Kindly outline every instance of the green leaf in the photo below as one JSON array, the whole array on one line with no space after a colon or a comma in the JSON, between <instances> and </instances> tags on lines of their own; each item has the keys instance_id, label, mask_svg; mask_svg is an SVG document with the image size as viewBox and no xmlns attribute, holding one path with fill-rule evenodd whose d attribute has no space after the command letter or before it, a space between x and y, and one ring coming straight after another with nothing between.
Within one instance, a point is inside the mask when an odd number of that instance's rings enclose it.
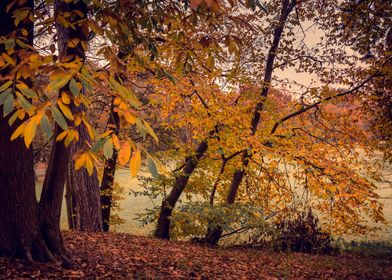
<instances>
[{"instance_id":1,"label":"green leaf","mask_svg":"<svg viewBox=\"0 0 392 280\"><path fill-rule=\"evenodd\" d=\"M105 142L103 149L103 152L106 159L108 159L112 158L113 154L113 143L111 139L109 139L109 140Z\"/></svg>"},{"instance_id":2,"label":"green leaf","mask_svg":"<svg viewBox=\"0 0 392 280\"><path fill-rule=\"evenodd\" d=\"M138 108L142 105L141 103L136 96L132 89L129 89L120 84L115 78L111 77L109 77L109 81L112 87L123 99L128 101L134 108Z\"/></svg>"},{"instance_id":3,"label":"green leaf","mask_svg":"<svg viewBox=\"0 0 392 280\"><path fill-rule=\"evenodd\" d=\"M78 73L79 82L80 81L85 89L89 91L92 91L93 89L94 80L93 79L85 69L82 69L82 73Z\"/></svg>"},{"instance_id":4,"label":"green leaf","mask_svg":"<svg viewBox=\"0 0 392 280\"><path fill-rule=\"evenodd\" d=\"M19 26L17 25L22 21L29 15L30 11L30 9L23 8L25 9L21 9L17 10L14 12L12 17L16 19L14 21L15 26Z\"/></svg>"},{"instance_id":5,"label":"green leaf","mask_svg":"<svg viewBox=\"0 0 392 280\"><path fill-rule=\"evenodd\" d=\"M5 92L4 90L2 94L0 94L0 105L4 104L8 98L12 91L12 89L8 88L10 89L6 89Z\"/></svg>"},{"instance_id":6,"label":"green leaf","mask_svg":"<svg viewBox=\"0 0 392 280\"><path fill-rule=\"evenodd\" d=\"M8 122L11 127L15 121L18 117L19 113L17 110L9 119Z\"/></svg>"},{"instance_id":7,"label":"green leaf","mask_svg":"<svg viewBox=\"0 0 392 280\"><path fill-rule=\"evenodd\" d=\"M104 145L108 138L99 138L92 147L91 150L94 152L96 152Z\"/></svg>"},{"instance_id":8,"label":"green leaf","mask_svg":"<svg viewBox=\"0 0 392 280\"><path fill-rule=\"evenodd\" d=\"M67 122L63 115L59 110L57 107L51 106L50 107L55 120L63 130L67 130L68 128Z\"/></svg>"},{"instance_id":9,"label":"green leaf","mask_svg":"<svg viewBox=\"0 0 392 280\"><path fill-rule=\"evenodd\" d=\"M9 81L5 83L0 87L0 92L1 92L9 88L9 86L14 82L11 81Z\"/></svg>"},{"instance_id":10,"label":"green leaf","mask_svg":"<svg viewBox=\"0 0 392 280\"><path fill-rule=\"evenodd\" d=\"M42 120L41 118L40 124L41 128L45 134L46 134L48 138L52 137L53 133L51 129L51 127L48 119L46 115L43 115Z\"/></svg>"},{"instance_id":11,"label":"green leaf","mask_svg":"<svg viewBox=\"0 0 392 280\"><path fill-rule=\"evenodd\" d=\"M27 100L26 99L21 93L17 92L16 94L20 103L24 109L28 111L31 110L32 106L32 104Z\"/></svg>"},{"instance_id":12,"label":"green leaf","mask_svg":"<svg viewBox=\"0 0 392 280\"><path fill-rule=\"evenodd\" d=\"M93 90L93 86L87 81L83 79L81 79L81 82L83 86L86 90L91 91Z\"/></svg>"},{"instance_id":13,"label":"green leaf","mask_svg":"<svg viewBox=\"0 0 392 280\"><path fill-rule=\"evenodd\" d=\"M15 47L15 40L13 39L10 39L6 40L3 42L5 46L6 51L7 50L12 49Z\"/></svg>"},{"instance_id":14,"label":"green leaf","mask_svg":"<svg viewBox=\"0 0 392 280\"><path fill-rule=\"evenodd\" d=\"M18 84L17 87L24 95L30 98L35 98L37 97L37 93L26 86Z\"/></svg>"},{"instance_id":15,"label":"green leaf","mask_svg":"<svg viewBox=\"0 0 392 280\"><path fill-rule=\"evenodd\" d=\"M69 81L72 77L72 74L65 74L61 75L58 75L54 80L50 81L49 85L49 89L52 90L57 90L65 86Z\"/></svg>"},{"instance_id":16,"label":"green leaf","mask_svg":"<svg viewBox=\"0 0 392 280\"><path fill-rule=\"evenodd\" d=\"M147 162L148 168L152 176L156 179L159 177L159 173L158 172L157 167L154 160L150 157L148 157Z\"/></svg>"},{"instance_id":17,"label":"green leaf","mask_svg":"<svg viewBox=\"0 0 392 280\"><path fill-rule=\"evenodd\" d=\"M9 94L4 104L3 109L3 116L5 117L9 114L14 110L14 98L12 94Z\"/></svg>"},{"instance_id":18,"label":"green leaf","mask_svg":"<svg viewBox=\"0 0 392 280\"><path fill-rule=\"evenodd\" d=\"M143 121L143 123L149 135L153 137L153 138L156 142L160 142L159 141L157 136L149 124L145 121Z\"/></svg>"},{"instance_id":19,"label":"green leaf","mask_svg":"<svg viewBox=\"0 0 392 280\"><path fill-rule=\"evenodd\" d=\"M70 82L70 90L75 97L79 95L80 93L79 88L78 88L76 80L72 78Z\"/></svg>"}]
</instances>

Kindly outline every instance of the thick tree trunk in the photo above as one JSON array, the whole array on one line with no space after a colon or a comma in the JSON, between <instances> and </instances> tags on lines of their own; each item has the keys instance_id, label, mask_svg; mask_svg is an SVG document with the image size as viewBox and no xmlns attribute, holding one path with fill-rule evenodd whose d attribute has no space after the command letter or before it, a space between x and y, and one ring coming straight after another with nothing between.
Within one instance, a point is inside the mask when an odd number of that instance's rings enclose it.
<instances>
[{"instance_id":1,"label":"thick tree trunk","mask_svg":"<svg viewBox=\"0 0 392 280\"><path fill-rule=\"evenodd\" d=\"M31 260L35 257L41 260L45 260L53 258L46 245L40 230L40 223L38 207L35 192L34 169L32 155L32 149L27 149L24 143L23 139L19 138L13 141L9 141L13 132L22 122L17 120L11 128L8 124L8 118L0 117L0 218L0 254L4 254L8 256L13 256L24 257Z\"/></svg>"},{"instance_id":2,"label":"thick tree trunk","mask_svg":"<svg viewBox=\"0 0 392 280\"><path fill-rule=\"evenodd\" d=\"M69 172L69 184L67 187L72 195L67 198L71 198L70 205L71 210L72 208L72 216L74 229L85 231L94 232L102 231L102 222L101 211L100 194L98 176L95 168L93 173L90 177L85 167L75 171L75 165L73 160L71 158L69 165L70 165ZM77 143L72 144L71 149L71 155L76 153L80 149L85 149L85 141L90 142L90 138L84 125L79 125L77 129L80 139Z\"/></svg>"},{"instance_id":3,"label":"thick tree trunk","mask_svg":"<svg viewBox=\"0 0 392 280\"><path fill-rule=\"evenodd\" d=\"M206 151L208 147L207 139L199 144L195 154L186 158L186 162L181 174L177 176L173 187L171 191L168 196L164 199L162 203L157 225L154 235L155 237L165 239L170 239L170 218L174 207L180 196L185 188L190 177L193 172L197 166L199 161ZM215 131L210 133L210 135L215 133Z\"/></svg>"},{"instance_id":4,"label":"thick tree trunk","mask_svg":"<svg viewBox=\"0 0 392 280\"><path fill-rule=\"evenodd\" d=\"M52 244L50 249L60 254L65 254L65 248L64 248L60 230L60 222L61 208L63 196L64 186L67 174L67 169L70 151L69 147L65 147L64 143L58 142L54 140L52 147L51 155L48 163L48 167L46 172L40 199L40 208L42 228L43 233L45 236ZM54 134L56 139L58 134L62 132L62 130L56 123Z\"/></svg>"},{"instance_id":5,"label":"thick tree trunk","mask_svg":"<svg viewBox=\"0 0 392 280\"><path fill-rule=\"evenodd\" d=\"M70 160L71 151L70 147L65 147L64 143L55 141L57 137L63 130L56 122L51 153L41 195L40 204L42 227L43 232L46 238L51 241L49 243L55 245L49 249L61 254L65 254L65 248L61 245L63 244L60 229L60 222L61 208L65 183L68 169L68 164ZM85 58L85 52L81 43L86 41L88 35L81 24L76 23L87 16L87 7L83 1L67 3L60 0L56 0L54 3L55 16L69 14L68 20L75 23L74 28L66 28L60 23L56 23L59 54L60 61L66 57L80 58L83 62ZM69 39L78 38L80 41L75 48L68 48ZM69 96L72 96L69 89L69 84L60 89L59 94L63 91L68 92ZM69 106L74 110L73 106ZM72 11L79 11L78 13Z\"/></svg>"},{"instance_id":6,"label":"thick tree trunk","mask_svg":"<svg viewBox=\"0 0 392 280\"><path fill-rule=\"evenodd\" d=\"M7 117L3 117L3 106L0 106L0 255L24 257L31 261L35 258L42 260L54 260L52 253L48 249L47 243L52 247L54 246L41 234L41 228L38 205L35 192L34 169L32 151L32 147L27 149L22 139L18 138L13 141L9 141L13 131L24 121L17 119L12 126L9 126L8 120L12 113ZM6 12L6 6L12 1L7 1L0 6L0 36L6 36L11 32L15 31L14 20L11 14L17 9L34 9L34 0L29 0L20 5L15 4L11 7L10 11ZM28 45L33 45L33 23L27 19L19 24L18 28L25 28L29 34L27 41ZM0 71L1 81L13 70L8 67ZM4 52L4 45L0 44L0 53ZM15 51L20 50L16 45ZM31 83L25 80L26 85ZM18 61L18 57L13 57ZM21 33L16 35L23 36Z\"/></svg>"},{"instance_id":7,"label":"thick tree trunk","mask_svg":"<svg viewBox=\"0 0 392 280\"><path fill-rule=\"evenodd\" d=\"M79 141L76 143L72 143L68 151L64 155L63 160L67 165L69 161L69 170L68 165L60 167L69 175L67 185L67 209L72 212L68 214L69 220L69 224L74 229L93 232L102 231L101 207L100 203L99 184L97 173L95 169L90 177L85 167L75 171L74 161L70 157L78 151L86 148L86 144L91 142L90 137L83 123L75 128L79 134ZM77 31L70 28L65 28L60 24L57 25L58 33L58 42L60 58L70 55L73 55L83 60L85 59L85 52L81 44L74 48L69 48L67 44L70 39L78 38L82 41L87 41L87 35L82 26L77 25ZM58 0L55 3L55 12L61 13L78 10L83 13L83 17L79 15L74 15L72 19L75 22L86 17L88 12L87 7L82 1L67 4L62 1ZM73 114L80 114L87 111L83 104L78 107L72 105L70 108ZM59 182L64 186L64 181Z\"/></svg>"},{"instance_id":8,"label":"thick tree trunk","mask_svg":"<svg viewBox=\"0 0 392 280\"><path fill-rule=\"evenodd\" d=\"M118 152L114 148L112 157L105 162L105 166L101 184L101 210L103 226L103 231L108 232L110 227L110 216L112 204L112 189L114 181L116 166L118 156ZM118 137L120 128L120 120L118 115L113 109L115 108L112 101L110 117L109 118L108 125L114 127L114 132Z\"/></svg>"},{"instance_id":9,"label":"thick tree trunk","mask_svg":"<svg viewBox=\"0 0 392 280\"><path fill-rule=\"evenodd\" d=\"M251 135L255 135L260 121L261 113L264 107L264 101L268 94L270 89L275 58L286 22L288 17L296 5L296 0L282 0L282 4L279 21L274 30L274 37L267 57L266 68L265 68L263 85L260 93L261 99L257 104L251 122ZM236 170L234 173L226 200L226 204L233 204L235 201L239 187L245 174L246 169L248 166L251 155L248 150L244 150L242 158L242 164L241 168ZM206 233L212 237L208 241L207 239L208 244L213 246L217 245L222 233L222 228L218 225L215 230Z\"/></svg>"}]
</instances>

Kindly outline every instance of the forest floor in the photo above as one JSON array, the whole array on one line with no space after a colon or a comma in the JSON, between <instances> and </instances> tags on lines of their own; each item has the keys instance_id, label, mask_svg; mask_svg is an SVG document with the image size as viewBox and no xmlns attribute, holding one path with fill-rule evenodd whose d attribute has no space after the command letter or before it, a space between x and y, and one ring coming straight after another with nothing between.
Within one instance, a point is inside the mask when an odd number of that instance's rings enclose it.
<instances>
[{"instance_id":1,"label":"forest floor","mask_svg":"<svg viewBox=\"0 0 392 280\"><path fill-rule=\"evenodd\" d=\"M167 279L346 279L392 279L392 257L366 257L351 253L347 253L336 255L315 255L295 253L280 253L247 249L215 249L186 242L178 242L159 240L153 238L114 233L85 233L68 231L64 233L64 239L67 247L73 257L73 267L68 267L58 264L29 263L23 260L0 258L0 279Z\"/></svg>"}]
</instances>

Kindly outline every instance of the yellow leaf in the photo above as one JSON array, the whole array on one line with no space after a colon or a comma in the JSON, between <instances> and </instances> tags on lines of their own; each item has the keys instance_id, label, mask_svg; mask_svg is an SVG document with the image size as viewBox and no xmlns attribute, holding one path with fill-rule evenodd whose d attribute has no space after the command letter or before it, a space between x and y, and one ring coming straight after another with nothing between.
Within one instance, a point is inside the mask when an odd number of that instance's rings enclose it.
<instances>
[{"instance_id":1,"label":"yellow leaf","mask_svg":"<svg viewBox=\"0 0 392 280\"><path fill-rule=\"evenodd\" d=\"M68 47L73 48L75 48L78 44L80 41L80 39L78 38L75 38L71 39L68 43Z\"/></svg>"},{"instance_id":2,"label":"yellow leaf","mask_svg":"<svg viewBox=\"0 0 392 280\"><path fill-rule=\"evenodd\" d=\"M119 156L118 157L119 159L119 163L122 165L126 165L128 163L131 153L131 147L129 143L130 142L127 142L123 144L119 152Z\"/></svg>"},{"instance_id":3,"label":"yellow leaf","mask_svg":"<svg viewBox=\"0 0 392 280\"><path fill-rule=\"evenodd\" d=\"M118 97L116 97L113 103L113 105L117 106L121 103L121 99Z\"/></svg>"},{"instance_id":4,"label":"yellow leaf","mask_svg":"<svg viewBox=\"0 0 392 280\"><path fill-rule=\"evenodd\" d=\"M93 163L95 162L97 165L99 162L99 161L95 154L91 152L88 152L88 154Z\"/></svg>"},{"instance_id":5,"label":"yellow leaf","mask_svg":"<svg viewBox=\"0 0 392 280\"><path fill-rule=\"evenodd\" d=\"M141 154L140 150L136 150L133 154L131 159L130 162L130 169L132 177L136 177L136 176L139 171L141 167Z\"/></svg>"},{"instance_id":6,"label":"yellow leaf","mask_svg":"<svg viewBox=\"0 0 392 280\"><path fill-rule=\"evenodd\" d=\"M35 122L38 126L40 123L42 118L45 113L45 112L44 110L40 110L39 113L38 111L35 117Z\"/></svg>"},{"instance_id":7,"label":"yellow leaf","mask_svg":"<svg viewBox=\"0 0 392 280\"><path fill-rule=\"evenodd\" d=\"M30 13L30 9L29 8L25 8L23 9L19 9L14 12L12 17L15 18L14 22L15 26L18 26L20 22L24 20L29 14Z\"/></svg>"},{"instance_id":8,"label":"yellow leaf","mask_svg":"<svg viewBox=\"0 0 392 280\"><path fill-rule=\"evenodd\" d=\"M18 117L21 121L22 120L25 118L26 114L27 113L23 110L21 109L17 111L18 113Z\"/></svg>"},{"instance_id":9,"label":"yellow leaf","mask_svg":"<svg viewBox=\"0 0 392 280\"><path fill-rule=\"evenodd\" d=\"M52 91L57 90L65 86L69 81L72 77L72 74L61 72L59 73L55 73L50 76L50 82L47 87L48 92L49 91Z\"/></svg>"},{"instance_id":10,"label":"yellow leaf","mask_svg":"<svg viewBox=\"0 0 392 280\"><path fill-rule=\"evenodd\" d=\"M64 92L62 92L62 94L61 99L64 104L70 104L70 97Z\"/></svg>"},{"instance_id":11,"label":"yellow leaf","mask_svg":"<svg viewBox=\"0 0 392 280\"><path fill-rule=\"evenodd\" d=\"M112 133L112 137L113 143L117 150L121 149L120 148L120 143L118 138L117 135L113 134Z\"/></svg>"},{"instance_id":12,"label":"yellow leaf","mask_svg":"<svg viewBox=\"0 0 392 280\"><path fill-rule=\"evenodd\" d=\"M90 177L93 173L94 167L92 160L91 161L90 157L86 156L85 167L87 170Z\"/></svg>"},{"instance_id":13,"label":"yellow leaf","mask_svg":"<svg viewBox=\"0 0 392 280\"><path fill-rule=\"evenodd\" d=\"M14 132L11 137L11 141L12 141L18 137L23 133L26 126L26 123L22 123Z\"/></svg>"},{"instance_id":14,"label":"yellow leaf","mask_svg":"<svg viewBox=\"0 0 392 280\"><path fill-rule=\"evenodd\" d=\"M87 157L86 154L81 154L75 161L75 170L77 170L81 168L84 164L86 160Z\"/></svg>"},{"instance_id":15,"label":"yellow leaf","mask_svg":"<svg viewBox=\"0 0 392 280\"><path fill-rule=\"evenodd\" d=\"M27 148L29 148L30 145L35 135L37 126L36 121L35 123L34 118L32 118L27 124L23 134L24 136L24 141Z\"/></svg>"},{"instance_id":16,"label":"yellow leaf","mask_svg":"<svg viewBox=\"0 0 392 280\"><path fill-rule=\"evenodd\" d=\"M75 121L74 122L75 126L79 126L80 125L82 120L80 116L78 115L76 116L75 117Z\"/></svg>"},{"instance_id":17,"label":"yellow leaf","mask_svg":"<svg viewBox=\"0 0 392 280\"><path fill-rule=\"evenodd\" d=\"M74 133L74 138L77 140L75 141L79 141L80 135L79 137L79 132L75 130L73 131Z\"/></svg>"},{"instance_id":18,"label":"yellow leaf","mask_svg":"<svg viewBox=\"0 0 392 280\"><path fill-rule=\"evenodd\" d=\"M124 117L127 121L127 122L131 124L135 124L136 120L136 119L129 111L125 111L123 115L124 115Z\"/></svg>"},{"instance_id":19,"label":"yellow leaf","mask_svg":"<svg viewBox=\"0 0 392 280\"><path fill-rule=\"evenodd\" d=\"M87 129L87 131L89 135L92 140L95 139L95 134L94 130L90 125L87 120L83 117L82 120L84 124Z\"/></svg>"},{"instance_id":20,"label":"yellow leaf","mask_svg":"<svg viewBox=\"0 0 392 280\"><path fill-rule=\"evenodd\" d=\"M108 130L106 131L102 134L97 137L99 138L105 138L111 134L112 132L112 130Z\"/></svg>"},{"instance_id":21,"label":"yellow leaf","mask_svg":"<svg viewBox=\"0 0 392 280\"><path fill-rule=\"evenodd\" d=\"M121 102L118 107L119 107L119 109L124 111L128 109L128 107L126 103L125 102Z\"/></svg>"},{"instance_id":22,"label":"yellow leaf","mask_svg":"<svg viewBox=\"0 0 392 280\"><path fill-rule=\"evenodd\" d=\"M62 132L57 136L56 141L61 141L67 136L68 132L68 130L66 130Z\"/></svg>"},{"instance_id":23,"label":"yellow leaf","mask_svg":"<svg viewBox=\"0 0 392 280\"><path fill-rule=\"evenodd\" d=\"M7 54L5 53L0 54L2 55L6 62L8 62L8 64L10 64L14 66L16 65L15 61Z\"/></svg>"},{"instance_id":24,"label":"yellow leaf","mask_svg":"<svg viewBox=\"0 0 392 280\"><path fill-rule=\"evenodd\" d=\"M65 147L69 147L68 146L72 141L74 137L74 130L70 130L66 138L65 139L64 143Z\"/></svg>"},{"instance_id":25,"label":"yellow leaf","mask_svg":"<svg viewBox=\"0 0 392 280\"><path fill-rule=\"evenodd\" d=\"M74 120L74 118L71 111L68 106L64 104L59 100L58 99L58 103L57 101L59 107L65 116L70 120Z\"/></svg>"},{"instance_id":26,"label":"yellow leaf","mask_svg":"<svg viewBox=\"0 0 392 280\"><path fill-rule=\"evenodd\" d=\"M143 121L144 124L146 129L150 136L152 136L154 140L155 140L158 144L159 140L157 136L149 124L145 121Z\"/></svg>"}]
</instances>

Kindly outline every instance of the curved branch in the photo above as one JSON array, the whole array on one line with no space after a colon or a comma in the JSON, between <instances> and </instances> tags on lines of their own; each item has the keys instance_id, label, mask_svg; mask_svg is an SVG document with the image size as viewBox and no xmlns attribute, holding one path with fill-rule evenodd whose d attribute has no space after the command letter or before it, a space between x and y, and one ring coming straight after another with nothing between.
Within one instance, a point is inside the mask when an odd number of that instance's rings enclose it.
<instances>
[{"instance_id":1,"label":"curved branch","mask_svg":"<svg viewBox=\"0 0 392 280\"><path fill-rule=\"evenodd\" d=\"M311 109L316 107L322 103L322 102L326 101L354 93L360 89L376 76L380 74L381 70L377 70L371 75L365 79L363 81L353 88L349 90L336 94L337 95L327 97L316 102L312 104L304 106L304 107L282 118L274 124L273 128L271 130L270 135L274 134L279 126L280 125L284 122ZM386 61L382 66L384 66L392 57L389 57Z\"/></svg>"}]
</instances>

